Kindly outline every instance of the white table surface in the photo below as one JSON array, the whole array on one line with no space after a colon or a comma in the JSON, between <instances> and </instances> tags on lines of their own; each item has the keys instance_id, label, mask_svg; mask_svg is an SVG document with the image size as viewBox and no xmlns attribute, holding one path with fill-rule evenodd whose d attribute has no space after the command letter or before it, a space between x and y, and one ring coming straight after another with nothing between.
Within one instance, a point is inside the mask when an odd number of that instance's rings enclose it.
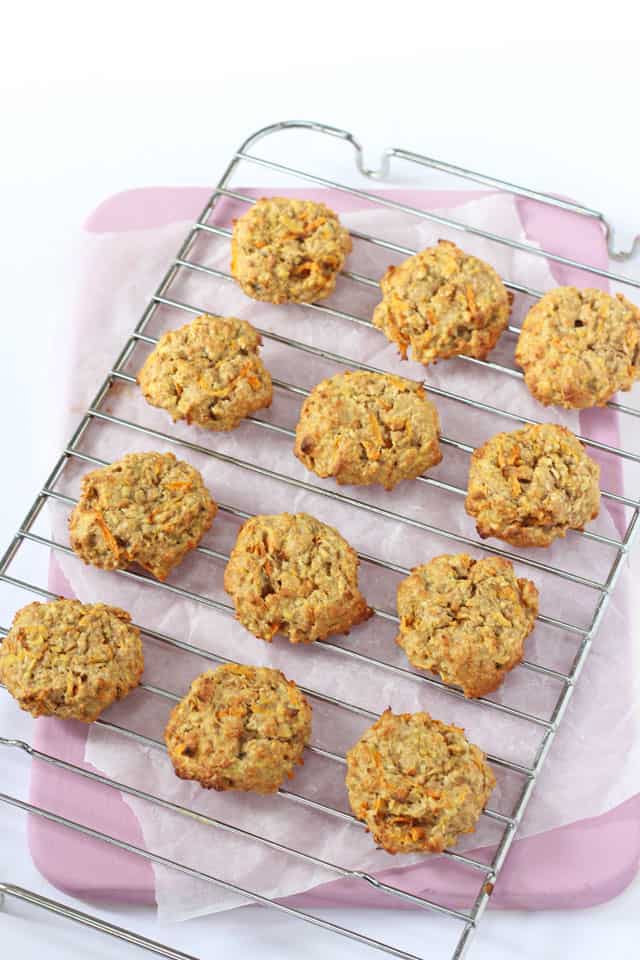
<instances>
[{"instance_id":1,"label":"white table surface","mask_svg":"<svg viewBox=\"0 0 640 960\"><path fill-rule=\"evenodd\" d=\"M4 268L0 406L5 456L0 474L0 544L9 541L63 442L56 399L55 360L64 345L74 286L74 244L83 218L106 196L137 185L213 185L231 152L249 132L274 120L303 117L349 128L363 141L370 164L386 145L404 146L525 184L573 196L610 214L623 237L640 230L636 56L637 15L615 0L591 20L587 4L457 4L441 12L424 3L385 6L325 2L317 6L283 3L255 8L243 0L220 8L210 3L156 3L13 4L3 23L6 42L0 64L3 145L0 178L2 197L1 262ZM487 913L470 955L479 958L591 958L637 956L640 881L611 903L581 912ZM148 910L100 910L111 919L206 958L231 948L235 957L269 960L298 954L303 942L306 956L365 957L366 949L308 928L269 911L252 909L166 928ZM47 958L129 956L138 951L12 902L0 914L1 957ZM344 909L330 918L346 925L365 925L370 932L437 960L441 929L422 915L384 911L372 916ZM0 823L0 877L63 900L35 871L26 853L24 815L3 807ZM29 740L31 720L0 700L0 730ZM2 790L25 797L27 762L4 769ZM0 603L1 623L12 613Z\"/></svg>"}]
</instances>

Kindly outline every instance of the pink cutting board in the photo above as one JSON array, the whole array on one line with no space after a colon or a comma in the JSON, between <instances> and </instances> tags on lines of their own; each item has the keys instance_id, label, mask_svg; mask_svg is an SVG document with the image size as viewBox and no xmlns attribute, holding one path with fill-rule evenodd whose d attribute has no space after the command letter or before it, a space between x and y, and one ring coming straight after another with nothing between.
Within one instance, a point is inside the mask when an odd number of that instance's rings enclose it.
<instances>
[{"instance_id":1,"label":"pink cutting board","mask_svg":"<svg viewBox=\"0 0 640 960\"><path fill-rule=\"evenodd\" d=\"M586 907L609 900L631 883L640 865L640 794L606 814L577 822L530 838L515 841L491 900L492 906L533 909ZM154 900L154 876L149 862L33 816L29 820L29 844L34 862L43 875L58 888L82 899L153 904ZM34 761L30 789L31 802L139 846L144 846L140 825L119 793ZM211 194L210 188L150 188L127 191L105 200L89 218L84 228L95 233L158 227L182 219L194 220ZM597 222L527 200L518 200L519 213L528 235L550 251L601 267L607 267L606 245ZM467 905L478 890L479 874L438 858L415 867L399 867L380 875L408 890L456 907ZM42 751L93 770L83 761L87 727L76 722L47 719L36 722L35 746ZM290 898L288 904L325 906L396 906L397 901L348 881L339 880L324 884L310 893ZM478 196L479 192L392 191L399 201L426 208L452 207ZM609 409L581 413L583 429L592 436L615 444L617 433L615 416ZM338 212L366 207L366 202L335 191L287 191L325 200ZM50 589L59 594L73 596L53 557L50 572ZM584 277L573 269L551 264L557 282L584 285ZM225 220L238 213L234 203L226 199ZM604 485L617 490L614 476ZM594 276L591 286L606 286ZM243 191L259 195L264 191Z\"/></svg>"}]
</instances>

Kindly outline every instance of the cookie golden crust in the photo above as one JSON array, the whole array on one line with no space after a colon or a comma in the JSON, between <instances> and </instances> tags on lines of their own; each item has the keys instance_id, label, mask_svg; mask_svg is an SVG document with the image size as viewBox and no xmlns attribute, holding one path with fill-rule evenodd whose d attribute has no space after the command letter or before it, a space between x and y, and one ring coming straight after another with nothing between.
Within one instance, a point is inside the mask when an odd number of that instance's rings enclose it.
<instances>
[{"instance_id":1,"label":"cookie golden crust","mask_svg":"<svg viewBox=\"0 0 640 960\"><path fill-rule=\"evenodd\" d=\"M286 635L292 643L310 643L336 633L348 633L352 626L368 618L372 612L358 588L358 558L356 553L335 529L304 513L253 517L242 525L225 571L224 587L233 600L238 620L255 636L270 641L278 633Z\"/></svg>"},{"instance_id":2,"label":"cookie golden crust","mask_svg":"<svg viewBox=\"0 0 640 960\"><path fill-rule=\"evenodd\" d=\"M182 419L213 431L231 431L248 415L270 405L272 397L271 377L258 355L261 339L258 333L248 322L232 317L202 315L179 329L170 331L161 336L156 347L148 357L138 375L138 382L148 403L166 409L174 420Z\"/></svg>"},{"instance_id":3,"label":"cookie golden crust","mask_svg":"<svg viewBox=\"0 0 640 960\"><path fill-rule=\"evenodd\" d=\"M543 404L578 409L604 405L618 391L628 391L640 376L640 309L620 294L613 296L596 289L578 289L574 287L560 287L547 293L531 308L524 321L516 351L516 361L523 369L526 384L536 399Z\"/></svg>"},{"instance_id":4,"label":"cookie golden crust","mask_svg":"<svg viewBox=\"0 0 640 960\"><path fill-rule=\"evenodd\" d=\"M165 741L177 776L199 782L203 787L218 790L243 790L266 794L275 792L286 778L292 777L295 766L302 763L302 754L311 732L311 708L294 682L275 669L229 664L204 673L194 680L187 695L172 711L165 733Z\"/></svg>"},{"instance_id":5,"label":"cookie golden crust","mask_svg":"<svg viewBox=\"0 0 640 960\"><path fill-rule=\"evenodd\" d=\"M401 356L406 359L409 349L413 359L426 365L460 354L485 359L508 324L512 299L493 267L481 260L464 252L452 242L440 240L437 245L416 254L397 266L389 267L381 281L382 299L373 313L373 324L398 346Z\"/></svg>"},{"instance_id":6,"label":"cookie golden crust","mask_svg":"<svg viewBox=\"0 0 640 960\"><path fill-rule=\"evenodd\" d=\"M548 546L556 537L564 537L568 529L582 530L585 524L598 515L600 499L599 482L600 468L585 452L582 443L565 427L552 424L530 425L514 432L497 434L474 452L471 461L466 502L467 513L476 518L477 531L482 538L497 537L517 546Z\"/></svg>"},{"instance_id":7,"label":"cookie golden crust","mask_svg":"<svg viewBox=\"0 0 640 960\"><path fill-rule=\"evenodd\" d=\"M495 778L479 748L468 742L462 729L433 719L425 712L395 715L388 709L365 733L347 755L347 772L346 783L351 807L355 816L366 824L376 843L390 853L439 852L456 843L460 835L473 832L478 819L495 785Z\"/></svg>"},{"instance_id":8,"label":"cookie golden crust","mask_svg":"<svg viewBox=\"0 0 640 960\"><path fill-rule=\"evenodd\" d=\"M87 563L109 570L127 567L136 562L158 579L164 581L170 572L199 541L210 526L218 509L197 470L171 453L128 453L123 459L88 473L82 479L80 500L70 516L70 536L72 549Z\"/></svg>"},{"instance_id":9,"label":"cookie golden crust","mask_svg":"<svg viewBox=\"0 0 640 960\"><path fill-rule=\"evenodd\" d=\"M143 651L139 630L130 623L130 615L123 610L103 604L83 604L76 600L62 599L46 603L31 602L16 613L12 626L0 647L0 679L22 708L35 716L48 716L92 722L113 702L123 698L138 685L144 669Z\"/></svg>"},{"instance_id":10,"label":"cookie golden crust","mask_svg":"<svg viewBox=\"0 0 640 960\"><path fill-rule=\"evenodd\" d=\"M233 222L231 272L246 294L254 299L279 304L289 302L311 303L328 297L334 289L337 277L352 246L348 231L342 227L336 214L322 203L278 197L260 199L242 216Z\"/></svg>"},{"instance_id":11,"label":"cookie golden crust","mask_svg":"<svg viewBox=\"0 0 640 960\"><path fill-rule=\"evenodd\" d=\"M516 578L511 562L497 557L475 560L464 554L439 556L416 568L398 586L397 603L400 625L397 641L415 667L437 673L446 683L461 686L466 697L478 697L496 689L502 682L507 672L519 663L523 656L525 639L533 629L538 610L538 592L532 581Z\"/></svg>"},{"instance_id":12,"label":"cookie golden crust","mask_svg":"<svg viewBox=\"0 0 640 960\"><path fill-rule=\"evenodd\" d=\"M419 383L391 375L356 371L336 375L319 383L304 402L297 427L294 452L304 465L321 477L335 477L338 483L364 485L378 483L391 490L401 480L413 479L441 461L438 412Z\"/></svg>"}]
</instances>

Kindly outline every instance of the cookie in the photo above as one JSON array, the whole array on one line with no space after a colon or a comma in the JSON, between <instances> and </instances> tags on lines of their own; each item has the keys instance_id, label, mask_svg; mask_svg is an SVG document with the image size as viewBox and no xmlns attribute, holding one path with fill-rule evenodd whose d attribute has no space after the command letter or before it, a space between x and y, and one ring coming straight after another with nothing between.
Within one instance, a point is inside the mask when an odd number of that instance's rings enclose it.
<instances>
[{"instance_id":1,"label":"cookie","mask_svg":"<svg viewBox=\"0 0 640 960\"><path fill-rule=\"evenodd\" d=\"M225 571L224 587L233 600L238 620L255 636L270 641L278 633L284 634L293 643L309 643L337 633L348 633L352 626L368 618L372 613L358 587L358 558L356 553L335 529L304 513L295 514L283 513L278 515L253 517L242 525Z\"/></svg>"},{"instance_id":2,"label":"cookie","mask_svg":"<svg viewBox=\"0 0 640 960\"><path fill-rule=\"evenodd\" d=\"M143 650L139 630L131 624L131 616L123 610L100 603L84 604L76 600L62 599L45 603L33 602L17 611L10 629L0 648L0 679L22 708L34 717L48 716L92 722L112 703L123 698L138 685L144 669Z\"/></svg>"},{"instance_id":3,"label":"cookie","mask_svg":"<svg viewBox=\"0 0 640 960\"><path fill-rule=\"evenodd\" d=\"M203 787L218 790L242 790L266 794L275 792L286 779L292 777L295 766L303 763L302 754L311 734L311 708L299 689L277 669L229 664L202 674L194 680L187 695L173 709L164 734L168 752L178 777L198 781Z\"/></svg>"},{"instance_id":4,"label":"cookie","mask_svg":"<svg viewBox=\"0 0 640 960\"><path fill-rule=\"evenodd\" d=\"M297 427L294 452L304 465L322 478L334 477L339 484L380 484L389 490L402 480L413 479L442 460L439 443L439 419L437 410L419 383L391 375L357 371L339 374L319 383L304 402Z\"/></svg>"},{"instance_id":5,"label":"cookie","mask_svg":"<svg viewBox=\"0 0 640 960\"><path fill-rule=\"evenodd\" d=\"M342 226L336 214L322 203L279 197L260 199L242 216L233 222L231 272L247 296L254 299L279 304L290 302L311 303L328 297L334 289L337 276L353 246L348 231Z\"/></svg>"},{"instance_id":6,"label":"cookie","mask_svg":"<svg viewBox=\"0 0 640 960\"><path fill-rule=\"evenodd\" d=\"M580 289L569 286L550 290L529 311L523 324L515 355L517 363L522 367L526 384L535 398L542 404L578 409L604 405L618 391L628 391L640 376L640 309L619 293L613 296L597 289Z\"/></svg>"},{"instance_id":7,"label":"cookie","mask_svg":"<svg viewBox=\"0 0 640 960\"><path fill-rule=\"evenodd\" d=\"M246 321L231 317L203 315L180 328L163 334L140 370L137 379L147 403L167 410L175 421L181 419L213 431L231 431L247 416L270 405L272 397L272 379L258 355L261 339L256 330Z\"/></svg>"},{"instance_id":8,"label":"cookie","mask_svg":"<svg viewBox=\"0 0 640 960\"><path fill-rule=\"evenodd\" d=\"M498 433L474 452L471 459L466 504L467 513L476 518L477 533L483 538L496 537L516 546L548 546L556 537L564 537L568 529L582 530L585 524L598 515L600 499L599 483L600 467L585 452L583 445L567 428L553 424L529 425L514 432Z\"/></svg>"},{"instance_id":9,"label":"cookie","mask_svg":"<svg viewBox=\"0 0 640 960\"><path fill-rule=\"evenodd\" d=\"M462 687L465 697L478 697L496 689L509 671L521 661L526 638L533 629L538 610L538 592L532 581L516 578L511 562L496 556L476 560L464 554L439 556L413 570L398 586L397 605L400 622L397 644L402 647L413 666L439 674L444 682Z\"/></svg>"},{"instance_id":10,"label":"cookie","mask_svg":"<svg viewBox=\"0 0 640 960\"><path fill-rule=\"evenodd\" d=\"M71 545L76 554L87 563L108 570L128 567L132 562L140 565L159 580L164 580L189 551L195 547L210 526L218 509L197 470L171 453L128 453L123 459L88 473L82 478L81 495L69 521Z\"/></svg>"},{"instance_id":11,"label":"cookie","mask_svg":"<svg viewBox=\"0 0 640 960\"><path fill-rule=\"evenodd\" d=\"M346 783L351 807L355 816L364 822L376 843L390 853L431 852L438 853L455 844L460 835L473 832L479 817L495 785L495 778L481 750L467 740L462 729L433 719L425 712L395 715L388 709L364 734L347 755L347 772Z\"/></svg>"},{"instance_id":12,"label":"cookie","mask_svg":"<svg viewBox=\"0 0 640 960\"><path fill-rule=\"evenodd\" d=\"M397 266L390 266L381 280L382 299L373 312L373 323L391 341L397 343L401 357L406 358L409 350L413 359L425 365L460 354L480 358L487 356L508 324L512 299L493 267L481 260L464 252L450 241L440 240L436 246L421 251Z\"/></svg>"}]
</instances>

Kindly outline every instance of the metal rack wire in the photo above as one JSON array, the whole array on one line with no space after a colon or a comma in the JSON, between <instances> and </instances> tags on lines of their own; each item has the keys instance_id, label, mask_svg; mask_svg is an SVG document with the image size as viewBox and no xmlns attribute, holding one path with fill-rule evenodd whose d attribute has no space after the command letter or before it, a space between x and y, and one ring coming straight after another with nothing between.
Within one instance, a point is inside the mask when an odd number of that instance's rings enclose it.
<instances>
[{"instance_id":1,"label":"metal rack wire","mask_svg":"<svg viewBox=\"0 0 640 960\"><path fill-rule=\"evenodd\" d=\"M203 307L172 297L170 288L183 272L230 281L230 274L189 258L202 236L225 242L231 233L227 224L213 222L221 197L248 204L254 198L229 186L242 164L257 166L301 182L340 191L353 197L448 227L640 290L640 282L604 270L365 190L357 189L249 152L258 141L286 130L309 131L350 143L359 172L372 179L387 180L392 162L401 161L433 169L600 221L611 246L614 234L600 212L404 150L387 150L379 170L366 169L361 148L351 133L321 124L293 120L262 129L247 139L233 157L200 217L195 223L69 441L0 562L0 583L37 596L53 598L49 589L15 575L12 568L25 544L70 555L70 547L36 531L36 522L48 501L70 508L75 501L58 487L69 465L102 465L105 461L82 450L88 431L113 427L171 443L237 469L246 477L257 476L291 487L473 549L481 545L475 538L439 526L436 518L418 518L264 466L110 413L105 403L115 385L136 382L126 369L137 348L157 342L148 332L152 318L161 307L187 315L205 312ZM560 688L548 717L486 696L472 702L476 709L491 711L532 725L540 734L533 760L525 764L493 753L488 758L495 767L518 778L518 796L509 813L488 807L482 815L501 829L490 863L449 849L443 857L478 876L477 892L468 909L457 909L407 891L368 872L348 868L142 790L117 781L41 751L9 736L0 738L0 745L66 772L70 778L85 778L183 817L193 818L215 829L230 832L341 877L367 884L381 893L447 917L461 925L452 960L460 960L487 905L600 624L637 531L640 502L616 490L606 490L603 499L624 512L625 522L618 538L591 530L575 534L611 555L606 575L598 579L560 568L527 554L516 553L491 544L481 544L483 551L510 559L525 567L591 592L594 601L589 624L582 625L541 613L539 621L548 628L576 638L577 646L569 668L561 670L527 659L521 668ZM412 954L364 934L106 834L21 799L0 792L1 802L186 875L215 885L303 921L407 960L418 960ZM187 955L6 883L0 892L58 913L164 956L181 958ZM321 645L346 664L361 664L436 689L445 696L464 701L462 692L433 677L330 640ZM344 367L377 370L371 365L264 328L260 332L265 340ZM191 591L174 583L160 583L134 571L116 571L119 576L231 615L234 611L225 601ZM445 401L519 424L539 422L429 383L429 392ZM214 663L230 662L228 657L140 624L144 636L173 650L194 655ZM284 788L279 791L283 803L311 808L362 830L362 824L347 812ZM640 452L609 444L594 436L580 438L593 451L621 463L640 464ZM378 713L301 684L308 697L369 721ZM103 718L96 722L115 734L163 751L161 741ZM357 241L404 256L416 252L382 237L351 231ZM368 327L369 319L325 304L309 304L304 309ZM522 375L503 363L464 357L464 362L510 378ZM466 494L461 486L429 476L417 481L454 498ZM362 561L395 574L407 575L406 568L380 556L360 554ZM282 424L252 416L254 428L288 438L293 432ZM274 379L275 389L292 397L305 397L306 389L287 380ZM344 755L312 743L309 754L343 765ZM145 693L171 702L179 698L172 692L146 681L141 685ZM347 270L342 276L356 285L377 287L377 279ZM472 445L446 435L441 442L465 456L474 451ZM640 417L640 409L613 401L608 406L621 417ZM518 294L536 297L540 292L506 277L505 284ZM202 561L227 561L226 553L200 545ZM243 520L250 514L235 504L221 503L221 513ZM395 613L377 608L376 617L394 624ZM630 255L612 251L620 260Z\"/></svg>"}]
</instances>

